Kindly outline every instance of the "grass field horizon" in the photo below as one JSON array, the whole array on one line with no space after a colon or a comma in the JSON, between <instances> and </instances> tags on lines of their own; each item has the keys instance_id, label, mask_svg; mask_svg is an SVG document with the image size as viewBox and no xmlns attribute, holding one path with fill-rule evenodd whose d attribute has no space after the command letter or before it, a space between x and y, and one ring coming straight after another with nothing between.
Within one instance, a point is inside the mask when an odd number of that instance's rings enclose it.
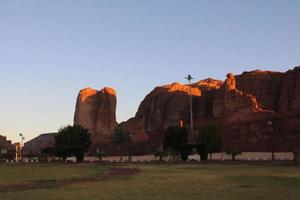
<instances>
[{"instance_id":1,"label":"grass field horizon","mask_svg":"<svg viewBox=\"0 0 300 200\"><path fill-rule=\"evenodd\" d=\"M300 199L300 167L296 167L284 165L277 165L215 164L200 165L194 164L178 164L169 166L166 164L103 164L97 163L69 164L59 163L43 164L41 163L11 164L4 163L0 165L0 200L13 200L18 199L29 200L42 199L47 200L70 199L84 199L88 200L99 199L167 199L248 199Z\"/></svg>"}]
</instances>

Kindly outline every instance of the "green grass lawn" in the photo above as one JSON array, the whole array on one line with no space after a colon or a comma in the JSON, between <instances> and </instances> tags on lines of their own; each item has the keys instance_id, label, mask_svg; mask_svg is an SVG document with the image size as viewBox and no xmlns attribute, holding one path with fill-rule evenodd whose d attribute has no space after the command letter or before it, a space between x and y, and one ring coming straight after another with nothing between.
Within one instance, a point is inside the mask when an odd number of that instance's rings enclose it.
<instances>
[{"instance_id":1,"label":"green grass lawn","mask_svg":"<svg viewBox=\"0 0 300 200\"><path fill-rule=\"evenodd\" d=\"M189 199L241 199L245 200L262 199L300 199L300 167L261 165L174 165L170 167L167 165L133 165L115 166L114 167L138 168L140 172L133 175L120 175L92 181L87 180L82 182L74 183L67 183L63 185L54 185L50 187L4 192L0 192L0 200L58 200L69 199L76 200L81 199L88 200L101 199L108 200L113 199L117 200L124 199L128 200L139 199L166 199L175 200L180 199L184 200ZM32 182L43 181L69 180L80 177L92 177L107 173L112 166L103 166L99 164L28 164L24 165L16 164L0 164L0 187L16 184L28 184Z\"/></svg>"}]
</instances>

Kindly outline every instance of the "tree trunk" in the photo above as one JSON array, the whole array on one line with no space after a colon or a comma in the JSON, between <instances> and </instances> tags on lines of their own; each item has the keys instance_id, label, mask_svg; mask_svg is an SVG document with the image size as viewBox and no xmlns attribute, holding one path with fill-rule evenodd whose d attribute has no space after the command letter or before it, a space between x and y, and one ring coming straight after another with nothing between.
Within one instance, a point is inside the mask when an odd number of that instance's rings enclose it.
<instances>
[{"instance_id":1,"label":"tree trunk","mask_svg":"<svg viewBox=\"0 0 300 200\"><path fill-rule=\"evenodd\" d=\"M84 153L83 152L79 152L75 155L77 162L82 162L84 159Z\"/></svg>"},{"instance_id":2,"label":"tree trunk","mask_svg":"<svg viewBox=\"0 0 300 200\"><path fill-rule=\"evenodd\" d=\"M235 155L233 153L232 155L232 159L234 162L235 158Z\"/></svg>"}]
</instances>

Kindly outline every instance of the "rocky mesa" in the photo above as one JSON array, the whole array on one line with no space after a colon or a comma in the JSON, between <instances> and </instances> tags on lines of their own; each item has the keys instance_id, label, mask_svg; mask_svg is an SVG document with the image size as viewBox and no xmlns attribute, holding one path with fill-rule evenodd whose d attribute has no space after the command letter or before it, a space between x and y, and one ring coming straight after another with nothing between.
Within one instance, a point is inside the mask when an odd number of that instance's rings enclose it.
<instances>
[{"instance_id":1,"label":"rocky mesa","mask_svg":"<svg viewBox=\"0 0 300 200\"><path fill-rule=\"evenodd\" d=\"M160 147L162 140L164 131L167 127L181 123L188 127L190 125L189 108L189 92L191 88L195 130L199 129L203 124L212 122L218 125L223 136L224 145L224 149L234 146L244 151L270 151L271 139L275 139L277 151L290 151L300 144L300 67L296 67L286 73L256 70L249 72L245 72L239 75L228 74L224 82L210 78L196 82L190 85L177 83L170 84L157 87L147 95L141 103L135 116L127 121L118 125L128 129L133 136L133 139L136 144L143 143L148 150L152 151ZM93 134L93 144L109 145L108 137L117 126L115 115L116 107L116 94L114 90L110 88L105 88L99 91L89 88L80 91L77 100L74 123L79 124L89 129ZM271 120L272 122L272 128L266 123Z\"/></svg>"},{"instance_id":2,"label":"rocky mesa","mask_svg":"<svg viewBox=\"0 0 300 200\"><path fill-rule=\"evenodd\" d=\"M117 127L116 116L116 92L113 88L105 87L99 91L91 88L86 88L80 91L78 95L77 100L74 119L74 124L83 126L91 131L92 135L92 144L94 145L101 144L105 144L109 143L110 136L115 128Z\"/></svg>"}]
</instances>

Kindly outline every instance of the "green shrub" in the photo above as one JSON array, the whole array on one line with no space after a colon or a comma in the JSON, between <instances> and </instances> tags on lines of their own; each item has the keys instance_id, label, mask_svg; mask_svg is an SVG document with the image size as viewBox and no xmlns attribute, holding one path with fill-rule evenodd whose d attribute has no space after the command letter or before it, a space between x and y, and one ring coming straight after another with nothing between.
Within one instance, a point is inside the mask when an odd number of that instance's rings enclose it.
<instances>
[{"instance_id":1,"label":"green shrub","mask_svg":"<svg viewBox=\"0 0 300 200\"><path fill-rule=\"evenodd\" d=\"M182 160L187 160L188 155L187 154L187 148L181 149L181 145L186 144L187 144L188 140L187 141L188 132L186 129L178 126L170 126L166 131L164 137L163 143L163 147L164 151L168 151L168 149L172 149L177 152L180 152Z\"/></svg>"},{"instance_id":2,"label":"green shrub","mask_svg":"<svg viewBox=\"0 0 300 200\"><path fill-rule=\"evenodd\" d=\"M78 162L83 161L84 157L84 153L87 152L88 149L91 143L91 135L88 129L85 129L85 128L78 125L73 125L75 126L67 126L59 130L57 135L55 137L55 150L57 155L65 160L68 156L74 155L76 158Z\"/></svg>"},{"instance_id":3,"label":"green shrub","mask_svg":"<svg viewBox=\"0 0 300 200\"><path fill-rule=\"evenodd\" d=\"M156 159L158 157L160 162L162 162L163 158L166 157L167 157L167 153L166 152L162 150L159 150L155 152L154 155Z\"/></svg>"},{"instance_id":4,"label":"green shrub","mask_svg":"<svg viewBox=\"0 0 300 200\"><path fill-rule=\"evenodd\" d=\"M114 131L111 137L111 140L113 144L117 145L118 150L121 152L121 156L120 158L121 162L123 160L123 156L122 152L126 149L128 157L128 161L131 161L131 149L133 144L132 143L132 136L129 131L125 128L121 127L117 127Z\"/></svg>"},{"instance_id":5,"label":"green shrub","mask_svg":"<svg viewBox=\"0 0 300 200\"><path fill-rule=\"evenodd\" d=\"M99 158L100 161L102 161L103 157L107 157L107 153L104 151L99 151L98 148L95 154L96 157Z\"/></svg>"},{"instance_id":6,"label":"green shrub","mask_svg":"<svg viewBox=\"0 0 300 200\"><path fill-rule=\"evenodd\" d=\"M216 125L212 123L211 124L207 124L203 126L200 128L197 140L198 143L202 144L206 144L206 152L210 154L210 159L212 159L212 153L219 152L222 148L222 138L220 133L219 133L217 125ZM204 156L203 154L204 158L206 155Z\"/></svg>"}]
</instances>

